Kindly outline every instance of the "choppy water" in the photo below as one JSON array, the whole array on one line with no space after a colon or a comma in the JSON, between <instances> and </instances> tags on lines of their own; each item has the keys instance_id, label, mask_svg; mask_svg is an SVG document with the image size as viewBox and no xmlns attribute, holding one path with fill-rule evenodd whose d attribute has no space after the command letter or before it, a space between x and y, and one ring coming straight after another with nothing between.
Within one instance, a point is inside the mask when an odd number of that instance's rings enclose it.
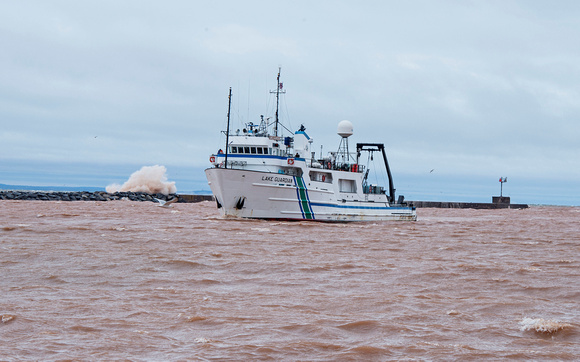
<instances>
[{"instance_id":1,"label":"choppy water","mask_svg":"<svg viewBox=\"0 0 580 362\"><path fill-rule=\"evenodd\" d=\"M580 357L580 207L535 207L525 210L418 209L418 222L328 224L324 223L229 220L220 219L213 203L176 204L173 209L160 208L151 203L123 201L96 202L0 201L0 360L115 359L142 360L440 360L546 359L571 360Z\"/></svg>"}]
</instances>

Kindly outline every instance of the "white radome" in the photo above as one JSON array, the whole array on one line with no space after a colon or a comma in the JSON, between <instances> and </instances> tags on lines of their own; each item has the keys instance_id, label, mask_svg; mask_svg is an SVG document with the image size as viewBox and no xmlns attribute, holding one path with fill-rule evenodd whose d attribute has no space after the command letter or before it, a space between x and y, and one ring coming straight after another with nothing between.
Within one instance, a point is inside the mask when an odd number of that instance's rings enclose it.
<instances>
[{"instance_id":1,"label":"white radome","mask_svg":"<svg viewBox=\"0 0 580 362\"><path fill-rule=\"evenodd\" d=\"M353 133L353 126L351 122L347 120L342 120L344 121L339 122L337 132L341 137L346 138L352 135Z\"/></svg>"}]
</instances>

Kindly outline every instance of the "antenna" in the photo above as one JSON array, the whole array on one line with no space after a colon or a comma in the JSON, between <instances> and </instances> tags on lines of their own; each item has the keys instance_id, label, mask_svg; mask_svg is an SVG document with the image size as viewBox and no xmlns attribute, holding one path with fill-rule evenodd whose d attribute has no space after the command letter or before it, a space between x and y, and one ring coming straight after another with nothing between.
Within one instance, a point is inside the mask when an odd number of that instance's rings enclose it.
<instances>
[{"instance_id":1,"label":"antenna","mask_svg":"<svg viewBox=\"0 0 580 362\"><path fill-rule=\"evenodd\" d=\"M232 89L231 87L229 88L228 105L227 121L226 142L225 155L224 168L228 169L227 168L227 163L228 153L229 143L230 123L230 115L231 105Z\"/></svg>"},{"instance_id":2,"label":"antenna","mask_svg":"<svg viewBox=\"0 0 580 362\"><path fill-rule=\"evenodd\" d=\"M279 67L279 69L277 77L277 83L276 90L274 91L270 91L270 93L275 93L276 95L276 103L275 124L275 135L277 138L278 134L278 130L279 118L278 114L279 104L279 96L281 93L283 94L287 93L283 89L283 83L280 82L280 77L281 67Z\"/></svg>"}]
</instances>

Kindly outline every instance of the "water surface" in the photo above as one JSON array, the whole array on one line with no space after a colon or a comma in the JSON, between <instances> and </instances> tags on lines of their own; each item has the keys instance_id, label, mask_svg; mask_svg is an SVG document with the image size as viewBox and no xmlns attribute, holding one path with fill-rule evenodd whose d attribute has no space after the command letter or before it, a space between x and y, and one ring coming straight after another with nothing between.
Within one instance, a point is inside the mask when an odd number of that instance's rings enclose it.
<instances>
[{"instance_id":1,"label":"water surface","mask_svg":"<svg viewBox=\"0 0 580 362\"><path fill-rule=\"evenodd\" d=\"M220 218L214 203L176 204L169 210L151 203L126 201L96 202L0 201L0 338L3 342L1 359L241 360L246 359L302 360L531 359L574 360L580 353L580 260L580 207L536 207L520 210L418 209L418 222L340 223L253 221Z\"/></svg>"}]
</instances>

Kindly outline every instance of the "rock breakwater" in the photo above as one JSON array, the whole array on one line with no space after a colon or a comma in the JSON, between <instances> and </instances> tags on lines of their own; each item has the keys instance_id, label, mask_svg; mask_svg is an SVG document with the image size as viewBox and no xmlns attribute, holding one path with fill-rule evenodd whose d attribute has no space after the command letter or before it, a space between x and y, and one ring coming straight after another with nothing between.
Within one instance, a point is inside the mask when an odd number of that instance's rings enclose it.
<instances>
[{"instance_id":1,"label":"rock breakwater","mask_svg":"<svg viewBox=\"0 0 580 362\"><path fill-rule=\"evenodd\" d=\"M104 191L90 192L86 191L74 192L62 192L40 191L24 191L0 190L0 200L33 200L56 201L109 201L120 200L143 201L149 201L156 202L155 199L166 200L170 200L176 197L180 198L178 202L188 202L176 194L165 195L160 193L156 194L151 194L139 192L121 192L109 193Z\"/></svg>"}]
</instances>

